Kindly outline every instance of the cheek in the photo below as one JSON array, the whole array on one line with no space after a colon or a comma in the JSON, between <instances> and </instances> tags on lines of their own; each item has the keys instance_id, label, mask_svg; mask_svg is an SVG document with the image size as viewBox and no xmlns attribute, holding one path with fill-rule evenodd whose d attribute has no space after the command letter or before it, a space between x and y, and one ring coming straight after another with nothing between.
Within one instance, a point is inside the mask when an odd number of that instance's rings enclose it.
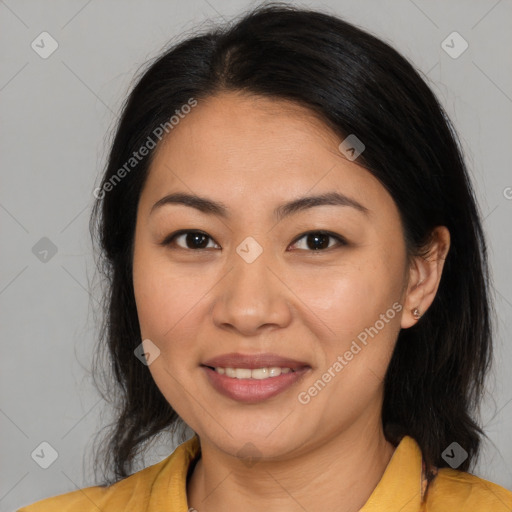
<instances>
[{"instance_id":1,"label":"cheek","mask_svg":"<svg viewBox=\"0 0 512 512\"><path fill-rule=\"evenodd\" d=\"M133 275L134 293L142 336L162 342L187 325L189 318L194 316L201 307L201 299L206 293L209 287L206 276L200 276L198 272L177 273L163 251L154 251L151 247L141 245L135 249L133 267Z\"/></svg>"},{"instance_id":2,"label":"cheek","mask_svg":"<svg viewBox=\"0 0 512 512\"><path fill-rule=\"evenodd\" d=\"M400 296L402 271L399 265L391 267L384 260L359 258L358 262L345 266L342 272L327 270L323 287L311 286L304 285L301 291L305 302L323 322L316 335L321 342L323 354L322 362L309 383L301 387L303 400L309 400L326 422L337 421L342 417L348 424L363 413L370 402L378 399L400 327ZM333 407L333 403L337 403L339 407Z\"/></svg>"},{"instance_id":3,"label":"cheek","mask_svg":"<svg viewBox=\"0 0 512 512\"><path fill-rule=\"evenodd\" d=\"M314 271L302 273L301 278L294 280L297 284L294 290L303 303L314 312L323 325L328 338L347 341L366 328L371 326L400 299L403 271L400 259L391 262L374 254L366 257L355 253L354 257L348 258L343 264L318 268ZM391 323L400 322L393 316Z\"/></svg>"},{"instance_id":4,"label":"cheek","mask_svg":"<svg viewBox=\"0 0 512 512\"><path fill-rule=\"evenodd\" d=\"M136 245L133 264L133 276L134 292L142 339L149 339L158 347L159 355L148 367L154 381L167 401L180 416L191 417L190 401L187 390L193 388L194 382L190 380L191 373L197 365L190 350L190 340L193 335L194 315L202 314L200 298L205 294L208 288L204 281L193 280L189 277L185 282L185 276L177 277L168 260L149 246Z\"/></svg>"},{"instance_id":5,"label":"cheek","mask_svg":"<svg viewBox=\"0 0 512 512\"><path fill-rule=\"evenodd\" d=\"M400 327L400 294L403 272L400 261L395 254L393 263L380 255L385 253L372 252L366 256L360 254L335 268L327 268L303 281L297 293L322 322L314 324L319 325L316 336L321 342L322 357L320 365L313 379L313 384L319 377L322 382L328 382L329 391L315 398L319 410L329 409L329 400L336 399L355 414L361 413L360 407L375 398L382 384Z\"/></svg>"}]
</instances>

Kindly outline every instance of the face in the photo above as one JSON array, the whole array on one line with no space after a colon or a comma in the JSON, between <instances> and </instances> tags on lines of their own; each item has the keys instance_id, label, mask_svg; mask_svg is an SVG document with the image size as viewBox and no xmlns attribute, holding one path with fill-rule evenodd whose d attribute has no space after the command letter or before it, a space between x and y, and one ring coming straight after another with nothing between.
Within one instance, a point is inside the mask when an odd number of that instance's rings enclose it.
<instances>
[{"instance_id":1,"label":"face","mask_svg":"<svg viewBox=\"0 0 512 512\"><path fill-rule=\"evenodd\" d=\"M166 400L198 435L227 453L236 454L250 441L262 456L288 458L344 433L372 427L380 418L384 377L401 324L402 307L408 276L404 237L397 207L383 186L355 161L350 161L337 149L342 140L306 110L284 102L228 92L199 103L172 131L155 156L138 207L133 260L134 289L142 337L147 352L158 354L148 368ZM344 201L308 201L286 208L281 206L305 197L337 193ZM198 196L215 203L164 200L171 193ZM211 367L235 369L215 371Z\"/></svg>"}]
</instances>

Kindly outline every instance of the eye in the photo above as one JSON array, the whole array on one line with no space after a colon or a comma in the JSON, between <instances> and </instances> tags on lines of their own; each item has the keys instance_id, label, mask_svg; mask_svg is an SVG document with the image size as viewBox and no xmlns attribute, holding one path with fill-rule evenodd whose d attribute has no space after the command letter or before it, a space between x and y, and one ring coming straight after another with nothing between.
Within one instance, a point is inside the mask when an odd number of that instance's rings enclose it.
<instances>
[{"instance_id":1,"label":"eye","mask_svg":"<svg viewBox=\"0 0 512 512\"><path fill-rule=\"evenodd\" d=\"M203 232L197 231L187 231L183 230L172 234L165 238L161 245L168 246L176 242L179 248L187 250L192 250L212 248L213 247L208 247L208 240L213 241L213 240L210 236ZM182 244L177 243L178 239L182 241ZM216 243L217 248L219 247Z\"/></svg>"},{"instance_id":2,"label":"eye","mask_svg":"<svg viewBox=\"0 0 512 512\"><path fill-rule=\"evenodd\" d=\"M339 246L347 245L346 241L338 235L325 231L312 231L305 233L295 240L295 241L290 247L295 245L299 245L298 241L305 239L305 243L302 248L300 247L298 248L302 250L317 251L321 251L332 248L332 245L329 244L329 239L334 239L337 243L338 247Z\"/></svg>"},{"instance_id":3,"label":"eye","mask_svg":"<svg viewBox=\"0 0 512 512\"><path fill-rule=\"evenodd\" d=\"M294 241L289 247L300 246L295 248L302 250L320 252L334 247L332 246L342 246L348 244L340 235L325 231L311 231L303 234ZM179 249L190 250L202 250L210 248L220 248L209 235L200 231L192 231L182 230L168 235L160 245L166 246L177 245ZM306 241L301 248L299 241ZM330 240L336 242L331 245ZM214 244L209 246L209 241ZM181 243L177 242L181 239Z\"/></svg>"}]
</instances>

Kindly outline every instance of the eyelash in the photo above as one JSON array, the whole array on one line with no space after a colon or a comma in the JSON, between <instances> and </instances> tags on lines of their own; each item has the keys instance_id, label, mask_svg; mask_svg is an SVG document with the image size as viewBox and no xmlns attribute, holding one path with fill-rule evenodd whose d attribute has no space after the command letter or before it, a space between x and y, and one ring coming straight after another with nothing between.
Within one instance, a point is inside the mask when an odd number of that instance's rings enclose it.
<instances>
[{"instance_id":1,"label":"eyelash","mask_svg":"<svg viewBox=\"0 0 512 512\"><path fill-rule=\"evenodd\" d=\"M331 232L323 230L314 230L312 231L308 231L298 236L290 245L295 245L301 239L310 235L323 235L334 239L338 242L337 246L328 247L325 249L319 249L315 250L309 249L298 249L313 253L325 252L333 249L334 248L349 245L341 236ZM179 236L189 234L199 234L204 236L213 241L213 238L204 232L196 230L180 230L169 235L159 244L163 246L170 246ZM178 248L187 251L201 252L206 250L206 248L192 249L178 246Z\"/></svg>"}]
</instances>

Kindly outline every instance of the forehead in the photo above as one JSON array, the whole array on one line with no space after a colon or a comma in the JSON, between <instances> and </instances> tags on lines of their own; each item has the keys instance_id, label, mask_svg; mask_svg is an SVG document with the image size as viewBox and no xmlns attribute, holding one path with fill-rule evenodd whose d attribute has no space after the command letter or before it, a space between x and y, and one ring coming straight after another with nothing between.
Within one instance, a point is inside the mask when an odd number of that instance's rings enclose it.
<instances>
[{"instance_id":1,"label":"forehead","mask_svg":"<svg viewBox=\"0 0 512 512\"><path fill-rule=\"evenodd\" d=\"M199 101L197 106L182 118L157 149L146 185L146 195L150 194L154 200L176 189L188 192L231 199L241 198L245 200L278 202L311 192L320 193L334 189L375 203L379 195L388 193L373 175L354 162L347 160L337 148L343 139L333 131L311 110L291 102L230 92Z\"/></svg>"},{"instance_id":2,"label":"forehead","mask_svg":"<svg viewBox=\"0 0 512 512\"><path fill-rule=\"evenodd\" d=\"M305 154L311 154L314 149L332 150L339 138L312 110L292 102L284 100L244 94L239 92L226 92L199 101L197 106L181 119L179 123L165 139L161 149L171 145L173 150L178 149L190 159L199 154L203 159L206 152L211 157L231 155L244 152L249 157L256 157L271 152L274 159L279 152L290 158L296 154L298 159Z\"/></svg>"}]
</instances>

